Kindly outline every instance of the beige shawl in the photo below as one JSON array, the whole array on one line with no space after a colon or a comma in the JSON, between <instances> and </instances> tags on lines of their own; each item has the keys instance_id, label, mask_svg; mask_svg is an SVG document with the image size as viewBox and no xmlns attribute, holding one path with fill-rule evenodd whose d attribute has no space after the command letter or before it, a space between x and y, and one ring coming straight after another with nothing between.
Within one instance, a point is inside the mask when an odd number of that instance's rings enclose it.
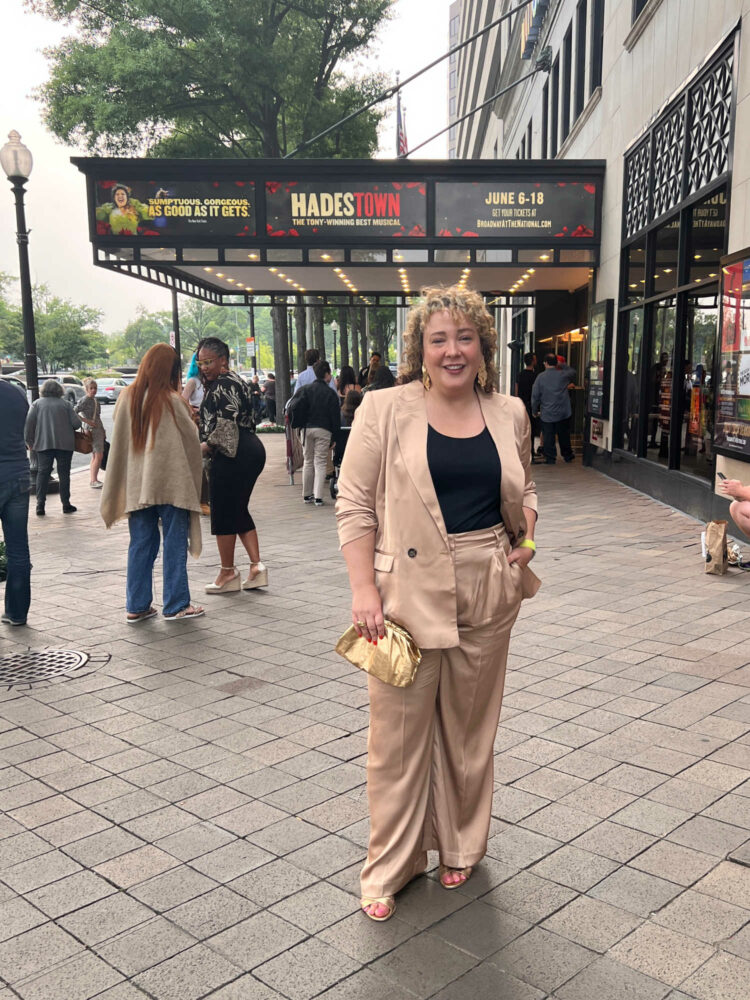
<instances>
[{"instance_id":1,"label":"beige shawl","mask_svg":"<svg viewBox=\"0 0 750 1000\"><path fill-rule=\"evenodd\" d=\"M175 394L169 401L155 430L150 432L144 452L135 452L132 444L129 391L124 389L119 398L114 413L114 424L101 503L101 514L108 528L134 510L164 504L188 510L190 514L189 551L195 558L201 554L200 499L202 460L197 430L186 404Z\"/></svg>"}]
</instances>

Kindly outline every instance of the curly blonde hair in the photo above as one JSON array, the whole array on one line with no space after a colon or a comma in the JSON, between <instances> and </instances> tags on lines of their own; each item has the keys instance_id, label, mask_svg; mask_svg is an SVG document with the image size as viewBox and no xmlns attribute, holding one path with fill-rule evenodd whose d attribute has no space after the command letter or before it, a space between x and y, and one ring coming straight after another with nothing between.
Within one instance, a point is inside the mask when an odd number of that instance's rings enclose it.
<instances>
[{"instance_id":1,"label":"curly blonde hair","mask_svg":"<svg viewBox=\"0 0 750 1000\"><path fill-rule=\"evenodd\" d=\"M422 289L420 302L410 309L404 334L403 360L399 368L399 380L402 384L423 378L423 337L425 327L434 314L448 312L455 321L461 316L470 320L476 328L479 335L487 376L485 387L476 386L488 395L497 390L498 374L495 360L497 345L497 334L492 317L479 293L454 285L449 287L427 287Z\"/></svg>"}]
</instances>

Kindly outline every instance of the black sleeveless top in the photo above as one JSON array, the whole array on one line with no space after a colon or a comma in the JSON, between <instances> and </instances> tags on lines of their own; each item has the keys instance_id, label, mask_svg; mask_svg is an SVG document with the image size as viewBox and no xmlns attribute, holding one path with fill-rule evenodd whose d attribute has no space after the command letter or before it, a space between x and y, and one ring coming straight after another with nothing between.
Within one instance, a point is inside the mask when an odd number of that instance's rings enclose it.
<instances>
[{"instance_id":1,"label":"black sleeveless top","mask_svg":"<svg viewBox=\"0 0 750 1000\"><path fill-rule=\"evenodd\" d=\"M429 469L448 533L453 534L486 529L502 522L500 506L501 463L493 440L486 426L480 434L470 438L456 438L444 436L428 425L427 456Z\"/></svg>"}]
</instances>

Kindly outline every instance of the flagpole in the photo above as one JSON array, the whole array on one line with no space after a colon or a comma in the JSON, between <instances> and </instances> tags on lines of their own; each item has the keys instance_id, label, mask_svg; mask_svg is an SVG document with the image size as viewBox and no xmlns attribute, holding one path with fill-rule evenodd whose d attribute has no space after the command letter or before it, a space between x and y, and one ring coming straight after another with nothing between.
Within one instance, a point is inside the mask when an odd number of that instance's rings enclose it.
<instances>
[{"instance_id":1,"label":"flagpole","mask_svg":"<svg viewBox=\"0 0 750 1000\"><path fill-rule=\"evenodd\" d=\"M401 117L401 99L400 88L397 92L397 115L395 140L396 150L396 157L398 158L400 154ZM396 72L396 87L399 88L400 78L400 74L398 70Z\"/></svg>"}]
</instances>

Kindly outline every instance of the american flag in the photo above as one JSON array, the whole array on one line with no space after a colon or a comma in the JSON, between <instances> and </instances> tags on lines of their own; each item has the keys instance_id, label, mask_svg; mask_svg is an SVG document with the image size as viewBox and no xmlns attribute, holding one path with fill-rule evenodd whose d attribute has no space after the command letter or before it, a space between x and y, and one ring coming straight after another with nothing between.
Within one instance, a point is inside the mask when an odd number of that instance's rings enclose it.
<instances>
[{"instance_id":1,"label":"american flag","mask_svg":"<svg viewBox=\"0 0 750 1000\"><path fill-rule=\"evenodd\" d=\"M397 95L397 157L405 157L408 152L408 147L405 124L405 112L402 111L400 92Z\"/></svg>"}]
</instances>

